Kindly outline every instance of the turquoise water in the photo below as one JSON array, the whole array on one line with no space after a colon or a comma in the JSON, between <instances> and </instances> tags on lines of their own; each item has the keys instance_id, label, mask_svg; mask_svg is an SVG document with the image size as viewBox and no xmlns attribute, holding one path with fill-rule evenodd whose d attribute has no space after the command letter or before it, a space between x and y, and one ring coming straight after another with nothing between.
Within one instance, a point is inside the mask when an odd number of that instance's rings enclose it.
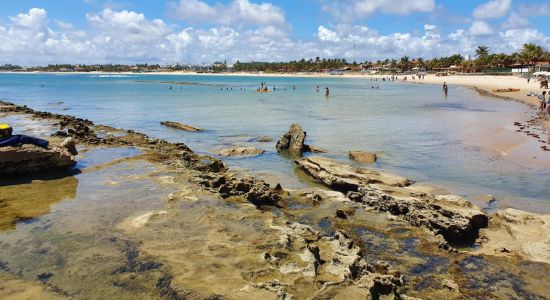
<instances>
[{"instance_id":1,"label":"turquoise water","mask_svg":"<svg viewBox=\"0 0 550 300\"><path fill-rule=\"evenodd\" d=\"M307 132L307 143L329 150L328 156L346 161L349 149L381 152L381 159L374 167L392 171L420 182L444 188L450 192L466 196L492 194L518 207L530 210L539 210L549 204L550 170L533 166L528 167L501 159L464 139L465 132L487 120L497 120L506 126L512 126L513 122L527 120L518 118L518 113L530 112L523 104L481 96L471 89L451 86L449 97L443 97L440 86L340 78L305 78L147 75L124 76L31 74L0 74L0 98L37 109L83 117L98 123L144 132L149 135L187 144L196 151L212 154L217 150L235 145L253 145L266 150L266 154L258 157L229 159L228 163L235 168L244 169L289 187L300 187L308 184L299 177L291 160L276 154L274 144L249 142L255 137L267 135L276 139L293 123L299 123ZM192 133L175 130L159 125L164 120L176 121L203 128L204 132ZM281 90L268 93L258 93L254 90L262 81ZM327 99L323 95L324 86L330 86L331 96ZM164 84L160 82L185 82L194 84ZM317 85L322 86L319 94L314 90ZM372 89L371 85L378 85L380 89Z\"/></svg>"}]
</instances>

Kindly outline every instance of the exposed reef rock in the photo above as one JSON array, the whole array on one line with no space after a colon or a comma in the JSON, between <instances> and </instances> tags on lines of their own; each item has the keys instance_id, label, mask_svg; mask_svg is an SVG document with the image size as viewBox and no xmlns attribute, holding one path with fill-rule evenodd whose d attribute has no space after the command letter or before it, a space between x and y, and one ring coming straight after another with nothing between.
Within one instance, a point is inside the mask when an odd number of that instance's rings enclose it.
<instances>
[{"instance_id":1,"label":"exposed reef rock","mask_svg":"<svg viewBox=\"0 0 550 300\"><path fill-rule=\"evenodd\" d=\"M520 257L527 260L550 263L550 215L541 215L509 208L503 210L499 210L495 215L491 217L491 226L481 232L482 237L480 238L482 245L476 252L492 255L505 256Z\"/></svg>"},{"instance_id":2,"label":"exposed reef rock","mask_svg":"<svg viewBox=\"0 0 550 300\"><path fill-rule=\"evenodd\" d=\"M371 163L376 162L378 158L377 154L368 152L360 151L349 151L349 157L350 159L355 161L367 163Z\"/></svg>"},{"instance_id":3,"label":"exposed reef rock","mask_svg":"<svg viewBox=\"0 0 550 300\"><path fill-rule=\"evenodd\" d=\"M29 174L58 169L62 169L72 167L77 163L73 155L67 149L63 147L48 149L43 148L32 145L21 145L23 146L7 147L0 147L0 176L27 174Z\"/></svg>"},{"instance_id":4,"label":"exposed reef rock","mask_svg":"<svg viewBox=\"0 0 550 300\"><path fill-rule=\"evenodd\" d=\"M237 146L237 147L226 149L219 150L218 153L221 156L229 157L240 156L255 156L263 154L265 152L264 150L253 147L245 147Z\"/></svg>"},{"instance_id":5,"label":"exposed reef rock","mask_svg":"<svg viewBox=\"0 0 550 300\"><path fill-rule=\"evenodd\" d=\"M301 155L306 150L304 142L305 142L306 134L303 130L300 125L296 124L292 124L289 129L288 132L283 135L278 141L276 145L277 152L287 151L293 154Z\"/></svg>"},{"instance_id":6,"label":"exposed reef rock","mask_svg":"<svg viewBox=\"0 0 550 300\"><path fill-rule=\"evenodd\" d=\"M324 157L313 156L305 158L296 161L296 163L314 177L333 189L344 192L353 191L357 191L359 187L369 184L378 183L383 183L390 186L396 186L401 187L408 186L412 183L409 179L399 176L367 169L363 168L354 168L353 166L341 163Z\"/></svg>"},{"instance_id":7,"label":"exposed reef rock","mask_svg":"<svg viewBox=\"0 0 550 300\"><path fill-rule=\"evenodd\" d=\"M465 199L452 195L433 195L426 193L416 193L409 189L403 188L411 185L411 180L402 177L365 169L358 168L323 157L307 157L295 162L315 178L333 189L346 193L351 200L362 203L368 206L400 216L413 225L426 227L436 234L440 234L450 243L473 243L478 236L479 229L488 226L488 217L478 208Z\"/></svg>"},{"instance_id":8,"label":"exposed reef rock","mask_svg":"<svg viewBox=\"0 0 550 300\"><path fill-rule=\"evenodd\" d=\"M203 174L201 184L212 191L219 193L220 196L225 199L234 196L241 196L248 201L256 206L269 205L276 205L281 200L284 193L282 189L278 184L275 188L273 188L262 180L253 177L237 178L227 174L215 175L217 174Z\"/></svg>"},{"instance_id":9,"label":"exposed reef rock","mask_svg":"<svg viewBox=\"0 0 550 300\"><path fill-rule=\"evenodd\" d=\"M263 258L282 274L302 273L314 278L322 285L315 296L323 299L323 293L333 285L348 282L355 283L358 287L366 289L373 299L377 299L383 295L397 296L396 289L403 284L403 279L399 272L392 270L388 262L378 261L373 264L368 263L363 257L361 250L350 237L342 231L336 231L333 235L324 236L310 226L294 222L288 222L281 226L272 225L271 227L281 232L280 242L280 250L276 253L265 253ZM296 264L296 260L302 260L300 264ZM293 259L296 255L300 259Z\"/></svg>"},{"instance_id":10,"label":"exposed reef rock","mask_svg":"<svg viewBox=\"0 0 550 300\"><path fill-rule=\"evenodd\" d=\"M183 124L178 122L168 121L163 121L165 122L161 122L161 125L181 130L193 132L197 132L202 131L202 129L189 125Z\"/></svg>"}]
</instances>

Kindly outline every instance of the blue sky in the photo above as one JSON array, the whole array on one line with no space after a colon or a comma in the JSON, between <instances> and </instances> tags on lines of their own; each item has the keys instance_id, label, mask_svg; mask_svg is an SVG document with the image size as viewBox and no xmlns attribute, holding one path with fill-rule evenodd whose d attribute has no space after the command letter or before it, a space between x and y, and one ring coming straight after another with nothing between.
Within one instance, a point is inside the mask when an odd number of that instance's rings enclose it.
<instances>
[{"instance_id":1,"label":"blue sky","mask_svg":"<svg viewBox=\"0 0 550 300\"><path fill-rule=\"evenodd\" d=\"M514 52L525 42L535 42L550 49L550 2L541 0L465 0L461 1L439 0L284 0L280 1L230 0L183 0L161 1L131 0L77 0L69 1L47 0L38 1L20 0L0 2L0 63L41 64L56 62L118 62L122 63L141 62L182 62L199 63L222 59L231 60L284 60L305 57L350 57L350 51L356 43L359 60L373 60L404 55L430 57L459 53L465 55L472 54L477 45L486 44L496 52Z\"/></svg>"}]
</instances>

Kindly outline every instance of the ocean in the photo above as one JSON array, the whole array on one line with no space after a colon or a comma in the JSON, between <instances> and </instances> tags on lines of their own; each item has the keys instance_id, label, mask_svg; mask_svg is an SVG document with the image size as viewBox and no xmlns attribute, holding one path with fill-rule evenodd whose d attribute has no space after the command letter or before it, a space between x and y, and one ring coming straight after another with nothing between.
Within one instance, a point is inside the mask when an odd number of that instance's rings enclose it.
<instances>
[{"instance_id":1,"label":"ocean","mask_svg":"<svg viewBox=\"0 0 550 300\"><path fill-rule=\"evenodd\" d=\"M541 166L525 165L502 157L472 141L472 135L491 126L513 128L513 122L526 120L533 111L523 104L480 95L470 88L451 86L447 98L438 85L375 81L367 79L333 77L323 78L236 76L166 75L31 74L0 74L0 99L27 105L35 109L71 115L92 120L96 123L143 132L151 136L185 143L195 151L214 155L218 150L238 145L251 145L267 151L261 156L224 159L232 168L249 172L270 182L281 182L285 187L298 188L311 184L296 168L292 159L276 154L275 142L294 123L299 123L307 133L306 143L327 150L324 155L361 166L376 168L409 177L419 184L433 186L452 193L468 197L491 194L508 205L532 211L549 210L550 170ZM358 164L348 160L348 150L361 150L379 153L379 161L371 165ZM175 121L203 128L202 132L184 132L160 125L160 121ZM275 86L276 91L267 93L256 92L262 81L271 89ZM258 143L253 140L260 136L271 136L275 141L266 143ZM330 87L330 97L324 97L324 87Z\"/></svg>"}]
</instances>

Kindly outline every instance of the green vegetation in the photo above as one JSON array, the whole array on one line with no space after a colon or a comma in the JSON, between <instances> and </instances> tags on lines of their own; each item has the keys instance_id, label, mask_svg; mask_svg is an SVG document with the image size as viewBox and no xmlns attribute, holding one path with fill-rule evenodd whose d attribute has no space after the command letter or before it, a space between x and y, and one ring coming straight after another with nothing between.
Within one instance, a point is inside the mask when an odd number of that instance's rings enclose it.
<instances>
[{"instance_id":1,"label":"green vegetation","mask_svg":"<svg viewBox=\"0 0 550 300\"><path fill-rule=\"evenodd\" d=\"M225 62L215 62L209 65L186 65L178 64L165 66L144 64L128 65L117 64L79 65L61 64L31 67L24 68L16 65L7 64L0 67L0 71L24 71L91 72L95 71L108 72L134 72L138 73L160 71L170 71L185 70L203 72L265 72L269 73L286 72L327 72L333 70L343 70L360 71L366 69L374 69L389 72L401 72L408 71L416 67L434 71L451 69L461 72L509 72L513 66L532 66L539 62L550 62L550 53L541 46L531 43L524 45L521 51L510 54L498 53L491 53L489 47L481 44L475 51L475 59L469 61L459 54L427 60L422 58L412 59L407 56L396 59L379 60L375 62L367 61L360 63L348 63L346 59L334 58L322 58L294 60L287 62L242 62L238 61L231 67Z\"/></svg>"}]
</instances>

